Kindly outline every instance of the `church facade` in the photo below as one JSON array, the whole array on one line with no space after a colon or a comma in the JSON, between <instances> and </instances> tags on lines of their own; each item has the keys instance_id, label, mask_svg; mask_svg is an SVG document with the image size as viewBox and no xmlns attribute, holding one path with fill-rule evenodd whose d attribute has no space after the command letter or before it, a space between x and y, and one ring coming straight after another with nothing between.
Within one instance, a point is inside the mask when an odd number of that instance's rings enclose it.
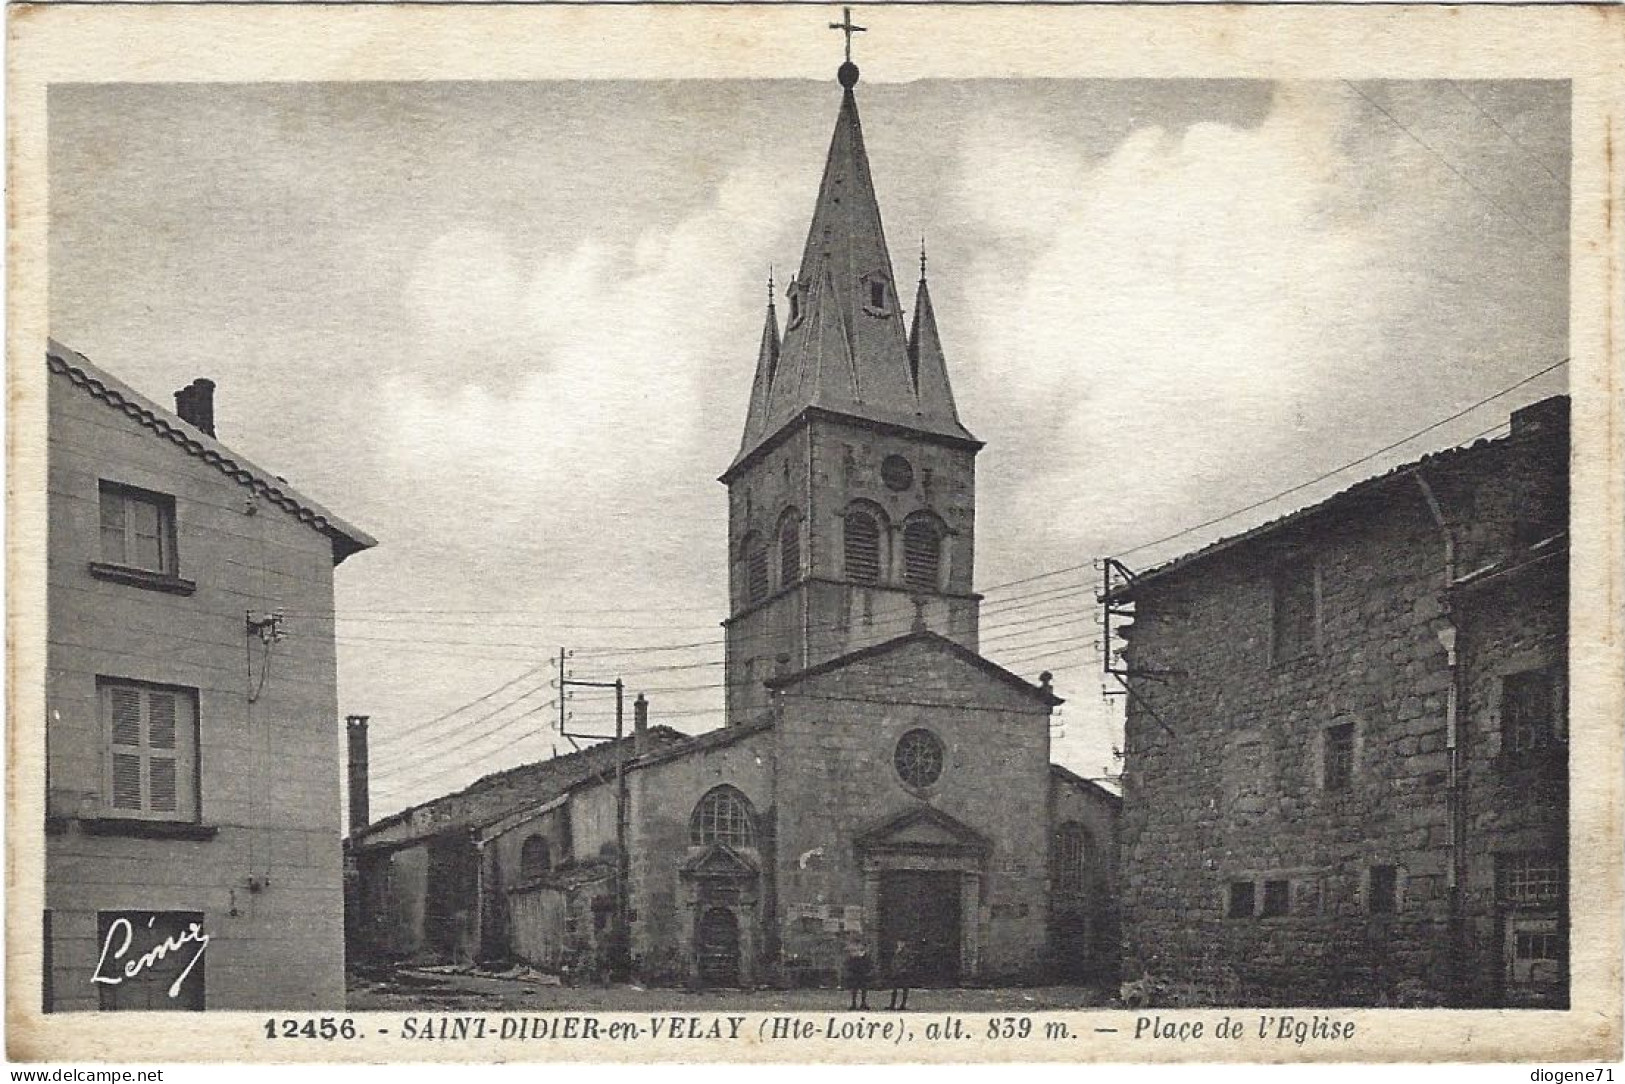
<instances>
[{"instance_id":1,"label":"church facade","mask_svg":"<svg viewBox=\"0 0 1625 1084\"><path fill-rule=\"evenodd\" d=\"M1060 702L1044 673L1030 681L980 656L974 572L976 439L959 420L922 266L908 322L888 254L855 100L856 66L841 67L842 100L800 267L787 288L784 327L770 299L740 449L720 479L728 489L730 597L726 631L726 727L690 739L648 724L643 704L618 772L558 770L555 785L464 823L453 796L365 829L352 840L379 943L417 944L377 917L425 913L389 898L389 883L422 880L390 871L435 867L414 849L433 835L441 869L465 870L463 887L422 889L442 900L461 895L465 951L555 970L627 971L649 982L710 986L830 984L859 946L885 975L902 951L920 985L1110 978L1119 954L1113 900L1117 795L1050 763L1051 712Z\"/></svg>"}]
</instances>

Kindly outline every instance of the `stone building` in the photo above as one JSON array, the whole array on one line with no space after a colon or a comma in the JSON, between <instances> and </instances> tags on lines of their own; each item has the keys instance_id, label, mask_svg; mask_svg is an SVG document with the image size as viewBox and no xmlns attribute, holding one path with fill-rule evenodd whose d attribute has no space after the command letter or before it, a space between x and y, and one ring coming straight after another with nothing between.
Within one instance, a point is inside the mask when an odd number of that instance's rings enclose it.
<instances>
[{"instance_id":1,"label":"stone building","mask_svg":"<svg viewBox=\"0 0 1625 1084\"><path fill-rule=\"evenodd\" d=\"M1565 1005L1567 997L1567 740L1566 726L1568 399L1558 396L1513 413L1509 436L1423 457L1316 505L1130 578L1107 595L1114 611L1133 610L1124 655L1129 682L1121 862L1127 975L1176 984L1190 998L1211 1003L1334 1004Z\"/></svg>"},{"instance_id":2,"label":"stone building","mask_svg":"<svg viewBox=\"0 0 1625 1084\"><path fill-rule=\"evenodd\" d=\"M908 324L884 239L854 92L858 70L841 67L842 98L801 264L785 291L789 310L783 331L769 301L740 451L720 479L728 488L730 603L725 625L726 727L649 749L653 729L641 723L617 785L598 776L530 794L532 813L492 819L517 840L521 871L483 913L506 916L486 948L550 966L589 952L581 894L611 898L606 936L623 929L628 967L647 981L721 985L833 983L848 947L862 945L884 973L900 945L909 945L925 984L1107 977L1116 964L1113 856L1118 796L1050 763L1051 710L1060 702L1043 673L1030 682L977 654L979 595L973 590L977 441L959 420L922 267ZM357 835L357 854L375 850L382 837L377 825ZM587 864L603 856L602 875L584 890ZM526 848L562 864L523 863ZM458 826L465 840L496 829Z\"/></svg>"},{"instance_id":3,"label":"stone building","mask_svg":"<svg viewBox=\"0 0 1625 1084\"><path fill-rule=\"evenodd\" d=\"M48 348L48 573L44 965L45 1009L317 1009L343 1006L339 766L333 613L334 566L375 541L214 438L213 383L201 379L176 394L176 413L157 406L71 350L53 343ZM168 937L182 948L129 978L123 967Z\"/></svg>"}]
</instances>

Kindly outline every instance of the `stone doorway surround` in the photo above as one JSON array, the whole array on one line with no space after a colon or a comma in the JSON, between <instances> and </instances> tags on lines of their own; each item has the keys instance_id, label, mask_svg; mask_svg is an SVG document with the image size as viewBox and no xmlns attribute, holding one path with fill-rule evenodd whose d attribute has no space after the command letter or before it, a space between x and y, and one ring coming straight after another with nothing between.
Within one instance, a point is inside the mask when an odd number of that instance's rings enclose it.
<instances>
[{"instance_id":1,"label":"stone doorway surround","mask_svg":"<svg viewBox=\"0 0 1625 1084\"><path fill-rule=\"evenodd\" d=\"M687 942L683 947L688 958L689 982L696 987L704 985L700 964L701 935L700 926L708 912L719 909L730 912L738 925L738 984L748 989L759 981L757 962L759 953L760 871L750 857L725 844L714 843L695 854L680 868L681 901L691 919L682 925Z\"/></svg>"},{"instance_id":2,"label":"stone doorway surround","mask_svg":"<svg viewBox=\"0 0 1625 1084\"><path fill-rule=\"evenodd\" d=\"M884 958L879 940L881 925L881 881L888 871L927 871L957 874L960 894L960 938L958 971L961 983L976 979L980 969L980 903L982 884L992 845L982 834L932 806L921 804L907 808L858 833L853 842L862 869L866 945L872 960Z\"/></svg>"}]
</instances>

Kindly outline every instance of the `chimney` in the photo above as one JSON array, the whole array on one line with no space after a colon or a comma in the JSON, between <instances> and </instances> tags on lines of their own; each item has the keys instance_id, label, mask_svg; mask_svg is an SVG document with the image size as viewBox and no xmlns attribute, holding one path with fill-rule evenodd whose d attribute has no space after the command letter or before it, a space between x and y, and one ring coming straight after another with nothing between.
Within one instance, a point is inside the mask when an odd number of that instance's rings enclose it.
<instances>
[{"instance_id":1,"label":"chimney","mask_svg":"<svg viewBox=\"0 0 1625 1084\"><path fill-rule=\"evenodd\" d=\"M175 392L176 412L183 420L211 436L215 436L213 399L215 384L211 379L199 377L186 387Z\"/></svg>"},{"instance_id":2,"label":"chimney","mask_svg":"<svg viewBox=\"0 0 1625 1084\"><path fill-rule=\"evenodd\" d=\"M353 837L370 823L368 804L369 779L368 746L368 715L349 715L347 719L348 753L348 814L349 834Z\"/></svg>"},{"instance_id":3,"label":"chimney","mask_svg":"<svg viewBox=\"0 0 1625 1084\"><path fill-rule=\"evenodd\" d=\"M648 742L648 702L644 694L640 692L634 702L634 755L639 756L645 753Z\"/></svg>"},{"instance_id":4,"label":"chimney","mask_svg":"<svg viewBox=\"0 0 1625 1084\"><path fill-rule=\"evenodd\" d=\"M1557 432L1566 436L1569 428L1570 400L1565 394L1550 397L1513 412L1510 419L1511 436L1515 438L1542 435L1550 436Z\"/></svg>"}]
</instances>

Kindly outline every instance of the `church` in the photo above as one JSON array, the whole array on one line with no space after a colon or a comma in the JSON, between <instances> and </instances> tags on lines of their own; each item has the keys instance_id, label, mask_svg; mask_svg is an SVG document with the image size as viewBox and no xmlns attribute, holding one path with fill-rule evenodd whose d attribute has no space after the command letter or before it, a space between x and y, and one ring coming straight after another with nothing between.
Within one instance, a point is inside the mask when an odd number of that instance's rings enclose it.
<instances>
[{"instance_id":1,"label":"church","mask_svg":"<svg viewBox=\"0 0 1625 1084\"><path fill-rule=\"evenodd\" d=\"M1061 703L1046 674L1018 676L978 654L979 596L974 589L976 440L958 414L923 266L907 320L888 251L858 114L858 68L848 59L839 69L840 106L799 269L784 291L784 324L770 294L739 452L719 478L728 493L729 604L726 631L726 727L693 737L651 724L640 696L632 736L481 779L463 791L352 829L352 939L363 956L521 960L543 970L631 974L648 983L706 986L815 985L835 982L845 955L862 945L883 975L904 951L920 985L1109 980L1118 959L1114 856L1119 797L1050 761L1051 711Z\"/></svg>"}]
</instances>

